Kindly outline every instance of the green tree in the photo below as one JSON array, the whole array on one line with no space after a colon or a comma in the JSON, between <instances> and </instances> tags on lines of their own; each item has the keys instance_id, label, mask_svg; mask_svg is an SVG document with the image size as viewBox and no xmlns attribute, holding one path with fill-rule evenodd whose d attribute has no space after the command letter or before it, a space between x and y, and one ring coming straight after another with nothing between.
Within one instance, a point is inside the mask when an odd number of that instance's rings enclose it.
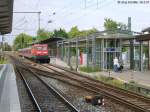
<instances>
[{"instance_id":1,"label":"green tree","mask_svg":"<svg viewBox=\"0 0 150 112\"><path fill-rule=\"evenodd\" d=\"M88 34L91 34L97 32L99 31L95 28L90 29L88 30Z\"/></svg>"},{"instance_id":2,"label":"green tree","mask_svg":"<svg viewBox=\"0 0 150 112\"><path fill-rule=\"evenodd\" d=\"M109 18L105 18L105 20L104 24L105 30L116 30L118 26L117 22Z\"/></svg>"},{"instance_id":3,"label":"green tree","mask_svg":"<svg viewBox=\"0 0 150 112\"><path fill-rule=\"evenodd\" d=\"M105 20L104 24L105 30L127 30L127 25L120 22L117 22L109 18L105 18Z\"/></svg>"},{"instance_id":4,"label":"green tree","mask_svg":"<svg viewBox=\"0 0 150 112\"><path fill-rule=\"evenodd\" d=\"M73 27L72 27L70 31L69 30L68 34L70 38L79 37L84 37L88 35L92 34L98 31L96 28L88 29L90 30L84 30L80 31L77 26Z\"/></svg>"},{"instance_id":5,"label":"green tree","mask_svg":"<svg viewBox=\"0 0 150 112\"><path fill-rule=\"evenodd\" d=\"M53 37L57 37L68 38L68 35L66 31L64 30L66 29L61 29L61 28L58 30L54 30L54 32Z\"/></svg>"},{"instance_id":6,"label":"green tree","mask_svg":"<svg viewBox=\"0 0 150 112\"><path fill-rule=\"evenodd\" d=\"M85 30L81 31L81 36L84 36L92 34L98 31L96 28L91 28L93 29Z\"/></svg>"},{"instance_id":7,"label":"green tree","mask_svg":"<svg viewBox=\"0 0 150 112\"><path fill-rule=\"evenodd\" d=\"M22 33L17 36L16 37L13 43L13 47L15 51L16 50L30 46L29 45L29 43L31 43L33 39L32 36L28 35L24 33Z\"/></svg>"},{"instance_id":8,"label":"green tree","mask_svg":"<svg viewBox=\"0 0 150 112\"><path fill-rule=\"evenodd\" d=\"M80 32L77 26L73 26L75 27L72 27L70 31L68 33L69 37L72 38L80 36Z\"/></svg>"},{"instance_id":9,"label":"green tree","mask_svg":"<svg viewBox=\"0 0 150 112\"><path fill-rule=\"evenodd\" d=\"M94 33L98 31L96 28L93 28L88 30L84 30L80 31L77 26L73 27L72 27L70 31L69 30L68 34L70 38L80 37L84 37Z\"/></svg>"},{"instance_id":10,"label":"green tree","mask_svg":"<svg viewBox=\"0 0 150 112\"><path fill-rule=\"evenodd\" d=\"M44 40L49 38L54 34L51 32L45 30L45 29L41 29L37 31L37 38L35 38L39 41Z\"/></svg>"}]
</instances>

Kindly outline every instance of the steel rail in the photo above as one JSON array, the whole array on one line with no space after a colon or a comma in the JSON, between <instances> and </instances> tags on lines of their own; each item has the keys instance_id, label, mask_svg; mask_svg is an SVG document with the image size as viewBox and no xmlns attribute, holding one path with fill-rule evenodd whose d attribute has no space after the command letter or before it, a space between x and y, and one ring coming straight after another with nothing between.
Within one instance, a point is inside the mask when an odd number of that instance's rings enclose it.
<instances>
[{"instance_id":1,"label":"steel rail","mask_svg":"<svg viewBox=\"0 0 150 112\"><path fill-rule=\"evenodd\" d=\"M41 84L44 84L48 89L53 91L53 93L57 96L62 100L63 100L64 103L67 104L68 108L71 108L69 109L73 112L79 112L78 108L77 110L76 107L71 103L62 95L53 87L45 83L37 74L38 73L36 73L31 69L27 67L28 66L23 63L22 64L26 67L24 68L27 68L28 72L29 71L43 83Z\"/></svg>"},{"instance_id":2,"label":"steel rail","mask_svg":"<svg viewBox=\"0 0 150 112\"><path fill-rule=\"evenodd\" d=\"M112 95L112 94L105 91L99 88L94 85L95 86L90 85L93 83L88 84L89 82L87 84L89 88L90 87L93 88L94 90L94 88L102 92L104 93L102 94L110 94L108 95L113 97L111 98L115 98L119 99L120 102L125 103L127 105L129 105L135 108L136 109L140 110L142 112L149 112L149 110L147 110L144 108L131 102L126 100L122 98L117 97L114 95ZM44 65L41 65L52 70L60 74L62 74L62 73L58 71ZM73 80L75 80L79 82L79 80L75 79L71 77L67 76L67 78L69 78ZM135 95L133 94L127 94L129 95ZM85 84L84 81L83 84ZM58 75L58 74L57 73L57 75ZM65 76L66 78L66 75ZM81 82L82 81L80 81L80 82ZM111 87L111 89L112 89L112 88ZM120 92L120 91L119 90L119 92ZM108 97L108 96L107 95L107 97ZM134 97L135 97L136 96L134 96ZM122 102L122 101L123 101L124 102Z\"/></svg>"},{"instance_id":3,"label":"steel rail","mask_svg":"<svg viewBox=\"0 0 150 112\"><path fill-rule=\"evenodd\" d=\"M130 102L130 101L125 100L125 99L120 98L116 97L118 96L112 95L109 93L100 89L101 88L95 88L98 90L102 92L104 93L102 94L107 94L104 96L110 97L112 99L117 100L122 103L123 103L135 109L139 109L138 110L140 112L149 112L149 110L147 110L144 108L140 106ZM86 84L87 85L91 87L93 89L96 87L94 86L89 85L91 84ZM58 71L56 72L58 73ZM85 85L85 83L83 84ZM42 71L43 71L43 70L42 69ZM54 71L54 70L53 69L53 71ZM59 73L60 73L60 72L59 71ZM61 72L61 74L62 74L62 73ZM59 74L57 74L57 75L58 75ZM71 77L70 76L70 78L71 78ZM136 110L136 111L137 111L137 110Z\"/></svg>"},{"instance_id":4,"label":"steel rail","mask_svg":"<svg viewBox=\"0 0 150 112\"><path fill-rule=\"evenodd\" d=\"M94 87L96 86L92 86L89 84L82 83L82 85L78 86L80 85L77 85L67 82L67 80L62 79L62 77L57 78L59 77L45 75L38 73L40 75L47 77L53 78L57 80L63 81L65 83L71 84L71 85L79 87L92 92L99 94L104 94L102 95L108 98L112 98L110 99L117 101L126 105L130 106L130 108L134 108L133 109L137 111L135 112L150 112L146 110L144 109L146 108L141 108L141 107L130 102L125 100L126 99L119 98L119 97L114 95L111 93L109 93L99 88ZM51 74L55 75L57 74L53 73ZM60 74L59 76L61 76ZM99 91L101 92L98 92Z\"/></svg>"},{"instance_id":5,"label":"steel rail","mask_svg":"<svg viewBox=\"0 0 150 112\"><path fill-rule=\"evenodd\" d=\"M14 65L15 67L16 72L21 76L26 87L28 92L29 93L31 97L39 112L43 112L42 111L33 93L28 84L26 80L22 74L16 66L17 65Z\"/></svg>"},{"instance_id":6,"label":"steel rail","mask_svg":"<svg viewBox=\"0 0 150 112\"><path fill-rule=\"evenodd\" d=\"M82 77L95 82L103 84L110 87L112 88L110 89L114 88L112 89L117 89L118 91L118 89L126 94L132 95L136 97L141 97L143 99L148 101L149 102L150 102L150 98L144 96L140 94L138 94L134 92L128 91L121 88L116 87L112 85L107 84L103 82L99 81L95 79L93 79L87 76L81 74L74 71L69 70L63 67L57 66L58 65L49 64L49 65L57 68L71 73L74 75ZM47 68L51 69L53 68L47 67L49 66L41 65Z\"/></svg>"}]
</instances>

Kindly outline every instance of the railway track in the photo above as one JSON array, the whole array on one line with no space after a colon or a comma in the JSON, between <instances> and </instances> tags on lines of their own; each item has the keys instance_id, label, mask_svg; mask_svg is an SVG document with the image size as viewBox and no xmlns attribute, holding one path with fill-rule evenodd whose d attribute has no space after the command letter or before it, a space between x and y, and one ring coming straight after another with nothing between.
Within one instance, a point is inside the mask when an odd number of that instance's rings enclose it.
<instances>
[{"instance_id":1,"label":"railway track","mask_svg":"<svg viewBox=\"0 0 150 112\"><path fill-rule=\"evenodd\" d=\"M73 72L69 70L52 65L44 64L46 65L41 65L43 66L51 70L52 70L60 76L62 77L66 76L65 77L71 80L76 81L81 84L81 85L90 89L93 90L97 91L97 93L101 93L105 96L117 101L126 105L130 107L139 112L150 112L150 99L148 98L132 92L126 91L122 89L117 88L113 86L108 85L103 83L101 83L98 81L85 76L83 76L75 72Z\"/></svg>"},{"instance_id":2,"label":"railway track","mask_svg":"<svg viewBox=\"0 0 150 112\"><path fill-rule=\"evenodd\" d=\"M35 74L31 71L30 70L28 71L23 69L19 67L19 70L18 67L15 68L17 68L17 72L21 75L22 79L23 79L26 86L30 95L31 96L33 101L36 106L37 110L40 112L80 112L66 99L57 91L56 90L54 87L48 85L43 81Z\"/></svg>"},{"instance_id":3,"label":"railway track","mask_svg":"<svg viewBox=\"0 0 150 112\"><path fill-rule=\"evenodd\" d=\"M31 95L28 90L22 78L19 74L19 73L15 68L16 78L17 85L19 97L21 109L21 112L38 112L39 111L32 99Z\"/></svg>"},{"instance_id":4,"label":"railway track","mask_svg":"<svg viewBox=\"0 0 150 112\"><path fill-rule=\"evenodd\" d=\"M40 67L44 67L52 71L53 71L53 75L49 76L50 77L58 79L63 81L67 83L67 80L71 85L71 81L79 84L81 84L77 86L79 86L90 91L97 93L102 94L106 97L111 99L117 102L125 105L133 109L137 112L150 112L150 99L135 93L123 90L124 89L117 88L113 86L111 86L107 84L105 84L96 80L72 71L68 70L64 68L61 68L57 66L45 64L44 65L34 64L39 67L37 68L36 69L38 71L43 71L43 75L44 73L48 75L49 71L45 71L46 70L40 69ZM35 69L35 68L33 66L29 66L31 67Z\"/></svg>"}]
</instances>

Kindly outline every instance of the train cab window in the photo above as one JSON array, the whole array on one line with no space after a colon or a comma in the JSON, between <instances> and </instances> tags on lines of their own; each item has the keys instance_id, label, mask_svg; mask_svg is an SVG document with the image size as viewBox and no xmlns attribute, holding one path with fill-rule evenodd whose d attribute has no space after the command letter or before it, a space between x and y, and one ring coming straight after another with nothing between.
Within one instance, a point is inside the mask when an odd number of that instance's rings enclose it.
<instances>
[{"instance_id":1,"label":"train cab window","mask_svg":"<svg viewBox=\"0 0 150 112\"><path fill-rule=\"evenodd\" d=\"M47 50L47 47L45 46L38 46L37 45L36 50Z\"/></svg>"}]
</instances>

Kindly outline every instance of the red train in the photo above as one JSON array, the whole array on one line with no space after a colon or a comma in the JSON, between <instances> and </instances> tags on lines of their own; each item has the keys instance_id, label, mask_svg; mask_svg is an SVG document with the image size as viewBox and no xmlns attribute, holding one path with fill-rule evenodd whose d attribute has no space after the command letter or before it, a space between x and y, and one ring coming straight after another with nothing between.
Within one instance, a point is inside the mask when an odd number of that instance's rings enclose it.
<instances>
[{"instance_id":1,"label":"red train","mask_svg":"<svg viewBox=\"0 0 150 112\"><path fill-rule=\"evenodd\" d=\"M19 55L33 60L36 62L44 62L49 63L50 59L49 57L48 46L47 44L35 44L31 46L32 47L21 49L19 49Z\"/></svg>"}]
</instances>

